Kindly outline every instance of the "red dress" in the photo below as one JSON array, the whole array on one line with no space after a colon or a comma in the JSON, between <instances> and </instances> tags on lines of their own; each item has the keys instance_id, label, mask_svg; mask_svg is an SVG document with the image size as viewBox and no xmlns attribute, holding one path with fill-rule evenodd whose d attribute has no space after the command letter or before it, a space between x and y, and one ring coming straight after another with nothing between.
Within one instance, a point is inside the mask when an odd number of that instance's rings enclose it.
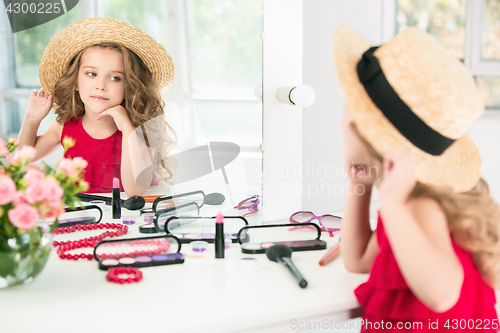
<instances>
[{"instance_id":1,"label":"red dress","mask_svg":"<svg viewBox=\"0 0 500 333\"><path fill-rule=\"evenodd\" d=\"M452 240L453 247L463 267L464 273L464 280L459 300L454 307L443 313L435 313L417 299L407 285L400 271L384 230L383 223L379 213L376 234L380 250L380 252L375 259L367 282L361 285L355 290L355 294L360 304L364 307L363 324L362 332L390 331L391 326L393 331L402 331L402 329L397 329L397 325L402 328L414 327L406 331L425 332L463 332L479 329L483 332L497 332L499 326L497 313L495 309L496 298L494 290L485 283L479 271L474 265L472 255L460 247Z\"/></svg>"},{"instance_id":2,"label":"red dress","mask_svg":"<svg viewBox=\"0 0 500 333\"><path fill-rule=\"evenodd\" d=\"M81 119L72 119L64 123L61 138L61 144L64 137L68 136L76 140L75 145L66 152L64 157L81 157L87 161L88 165L84 171L84 179L91 185L85 193L95 193L112 192L112 182L114 177L120 179L120 187L123 192L121 177L122 132L118 130L109 137L102 139L94 139L84 129Z\"/></svg>"}]
</instances>

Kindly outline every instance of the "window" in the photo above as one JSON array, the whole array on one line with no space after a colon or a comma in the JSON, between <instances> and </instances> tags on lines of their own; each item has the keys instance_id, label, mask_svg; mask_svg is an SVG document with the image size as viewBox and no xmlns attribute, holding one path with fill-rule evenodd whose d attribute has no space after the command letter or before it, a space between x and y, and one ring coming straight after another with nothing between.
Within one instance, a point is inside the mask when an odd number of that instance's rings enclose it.
<instances>
[{"instance_id":1,"label":"window","mask_svg":"<svg viewBox=\"0 0 500 333\"><path fill-rule=\"evenodd\" d=\"M484 18L482 36L482 51L483 59L494 60L500 60L500 3L495 0L486 0L486 6L484 12Z\"/></svg>"},{"instance_id":2,"label":"window","mask_svg":"<svg viewBox=\"0 0 500 333\"><path fill-rule=\"evenodd\" d=\"M191 0L186 2L187 8L187 27L190 70L190 81L194 92L222 91L226 89L236 87L236 92L245 93L252 97L255 87L262 82L262 65L261 56L262 42L259 34L254 33L262 29L262 3L258 1L237 1Z\"/></svg>"},{"instance_id":3,"label":"window","mask_svg":"<svg viewBox=\"0 0 500 333\"><path fill-rule=\"evenodd\" d=\"M224 137L239 138L235 142L247 150L257 151L262 139L262 103L255 91L262 88L262 40L259 35L262 30L262 1L234 0L229 1L211 0L186 0L188 68L191 98L197 101L196 106L201 122L205 125L205 135L216 141L221 141Z\"/></svg>"},{"instance_id":4,"label":"window","mask_svg":"<svg viewBox=\"0 0 500 333\"><path fill-rule=\"evenodd\" d=\"M496 0L424 0L420 1L398 0L396 15L396 32L402 31L409 26L416 26L433 35L441 43L448 48L450 52L463 61L466 67L475 79L479 90L488 109L500 109L500 3Z\"/></svg>"},{"instance_id":5,"label":"window","mask_svg":"<svg viewBox=\"0 0 500 333\"><path fill-rule=\"evenodd\" d=\"M41 57L46 46L53 35L66 26L78 20L84 19L83 14L75 9L61 16L54 20L39 26L13 34L14 42L14 60L16 84L16 88L30 88L39 87L40 83L38 73L38 69Z\"/></svg>"}]
</instances>

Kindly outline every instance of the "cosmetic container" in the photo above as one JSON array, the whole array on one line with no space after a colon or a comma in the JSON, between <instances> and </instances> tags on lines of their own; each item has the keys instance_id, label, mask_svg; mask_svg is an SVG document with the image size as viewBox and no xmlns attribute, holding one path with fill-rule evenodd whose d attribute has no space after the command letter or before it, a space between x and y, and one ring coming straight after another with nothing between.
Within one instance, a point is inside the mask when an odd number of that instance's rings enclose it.
<instances>
[{"instance_id":1,"label":"cosmetic container","mask_svg":"<svg viewBox=\"0 0 500 333\"><path fill-rule=\"evenodd\" d=\"M190 243L191 244L192 250L193 252L202 253L207 251L208 243L209 242L203 241L195 241Z\"/></svg>"},{"instance_id":2,"label":"cosmetic container","mask_svg":"<svg viewBox=\"0 0 500 333\"><path fill-rule=\"evenodd\" d=\"M132 216L128 215L130 216L123 216L122 223L128 225L133 225L137 222L136 221L137 216Z\"/></svg>"}]
</instances>

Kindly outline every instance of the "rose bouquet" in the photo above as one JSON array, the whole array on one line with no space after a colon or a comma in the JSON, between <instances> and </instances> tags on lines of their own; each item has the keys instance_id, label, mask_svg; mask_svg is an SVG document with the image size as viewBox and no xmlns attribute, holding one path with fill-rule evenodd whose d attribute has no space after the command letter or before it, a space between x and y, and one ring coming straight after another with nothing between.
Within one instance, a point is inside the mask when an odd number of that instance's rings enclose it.
<instances>
[{"instance_id":1,"label":"rose bouquet","mask_svg":"<svg viewBox=\"0 0 500 333\"><path fill-rule=\"evenodd\" d=\"M16 149L19 143L17 139L11 138L6 142L0 139L0 288L13 284L29 282L42 270L50 252L50 231L57 226L57 220L60 215L65 212L65 205L74 207L75 201L79 201L75 194L87 190L89 185L82 178L82 172L88 164L80 156L72 159L62 158L54 168L48 165L36 165L31 163L36 153L34 147L26 146ZM74 141L68 137L63 139L64 152L74 145ZM50 229L47 224L48 220L54 221Z\"/></svg>"}]
</instances>

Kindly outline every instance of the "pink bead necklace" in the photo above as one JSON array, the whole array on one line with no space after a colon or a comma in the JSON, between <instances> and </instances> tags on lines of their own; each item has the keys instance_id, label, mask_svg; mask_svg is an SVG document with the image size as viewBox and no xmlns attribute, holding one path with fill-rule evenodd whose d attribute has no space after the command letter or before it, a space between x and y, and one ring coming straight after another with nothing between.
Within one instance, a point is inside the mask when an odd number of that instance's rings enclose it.
<instances>
[{"instance_id":1,"label":"pink bead necklace","mask_svg":"<svg viewBox=\"0 0 500 333\"><path fill-rule=\"evenodd\" d=\"M54 235L82 231L102 229L117 229L117 231L106 231L101 234L102 235L80 239L82 240L61 242L55 241L53 243L54 247L58 247L57 252L60 258L63 259L73 260L84 259L92 260L94 255L82 253L73 255L64 253L67 251L79 248L92 247L97 243L108 237L115 237L123 235L128 232L128 226L124 226L120 224L110 223L99 224L95 223L93 224L88 224L57 228L53 230Z\"/></svg>"}]
</instances>

